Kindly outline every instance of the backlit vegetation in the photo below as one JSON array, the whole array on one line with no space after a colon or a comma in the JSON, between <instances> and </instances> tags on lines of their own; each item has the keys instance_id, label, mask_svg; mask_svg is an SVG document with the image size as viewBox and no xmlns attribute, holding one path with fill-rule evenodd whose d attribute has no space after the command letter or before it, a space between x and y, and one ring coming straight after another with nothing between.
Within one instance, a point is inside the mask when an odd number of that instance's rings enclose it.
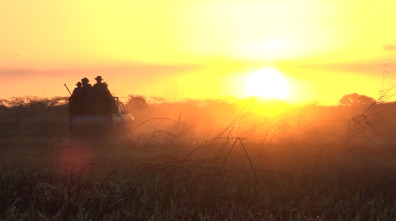
<instances>
[{"instance_id":1,"label":"backlit vegetation","mask_svg":"<svg viewBox=\"0 0 396 221\"><path fill-rule=\"evenodd\" d=\"M293 106L283 103L262 103L258 100L230 101L221 100L191 101L169 103L158 99L153 102L143 97L131 96L127 106L136 118L135 126L128 136L116 139L111 138L80 141L70 141L68 131L68 109L64 99L16 98L0 102L0 170L0 219L13 220L391 220L396 218L396 174L394 138L396 103L369 103L328 107L315 105ZM278 113L264 114L267 109L278 109Z\"/></svg>"}]
</instances>

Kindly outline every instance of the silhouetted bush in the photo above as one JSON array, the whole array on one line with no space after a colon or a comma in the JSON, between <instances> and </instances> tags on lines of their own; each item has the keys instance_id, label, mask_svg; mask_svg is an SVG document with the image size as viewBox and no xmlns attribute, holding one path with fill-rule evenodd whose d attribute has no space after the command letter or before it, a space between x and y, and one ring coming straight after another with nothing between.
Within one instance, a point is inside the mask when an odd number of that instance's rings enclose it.
<instances>
[{"instance_id":1,"label":"silhouetted bush","mask_svg":"<svg viewBox=\"0 0 396 221\"><path fill-rule=\"evenodd\" d=\"M133 95L129 95L129 98L127 102L126 107L129 109L143 109L148 107L148 104L145 97L143 96Z\"/></svg>"},{"instance_id":2,"label":"silhouetted bush","mask_svg":"<svg viewBox=\"0 0 396 221\"><path fill-rule=\"evenodd\" d=\"M0 100L0 137L23 136L57 136L63 133L67 132L68 110L67 98L61 97L48 98L28 97L14 97L7 100Z\"/></svg>"},{"instance_id":3,"label":"silhouetted bush","mask_svg":"<svg viewBox=\"0 0 396 221\"><path fill-rule=\"evenodd\" d=\"M369 105L377 102L376 101L376 100L370 97L364 95L360 95L356 93L351 93L353 94L348 94L343 96L339 101L340 105Z\"/></svg>"}]
</instances>

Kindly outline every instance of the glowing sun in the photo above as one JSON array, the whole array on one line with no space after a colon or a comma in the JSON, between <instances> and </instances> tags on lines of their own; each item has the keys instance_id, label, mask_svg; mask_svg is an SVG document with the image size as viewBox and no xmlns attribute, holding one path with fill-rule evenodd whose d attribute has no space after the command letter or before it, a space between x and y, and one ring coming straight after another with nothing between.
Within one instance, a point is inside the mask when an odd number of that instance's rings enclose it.
<instances>
[{"instance_id":1,"label":"glowing sun","mask_svg":"<svg viewBox=\"0 0 396 221\"><path fill-rule=\"evenodd\" d=\"M254 73L247 77L246 83L247 91L248 96L258 96L263 98L278 99L283 100L287 98L288 94L288 82L286 78L277 70L272 68L266 68L258 71Z\"/></svg>"}]
</instances>

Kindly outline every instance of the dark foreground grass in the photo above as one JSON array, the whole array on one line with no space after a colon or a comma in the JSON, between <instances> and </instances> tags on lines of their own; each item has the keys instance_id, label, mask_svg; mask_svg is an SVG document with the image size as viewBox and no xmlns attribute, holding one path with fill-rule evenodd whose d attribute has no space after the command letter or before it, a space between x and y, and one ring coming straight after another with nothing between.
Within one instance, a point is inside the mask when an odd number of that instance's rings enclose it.
<instances>
[{"instance_id":1,"label":"dark foreground grass","mask_svg":"<svg viewBox=\"0 0 396 221\"><path fill-rule=\"evenodd\" d=\"M359 155L346 153L343 146L335 146L320 153L310 145L268 144L265 152L260 144L236 142L228 144L212 142L198 147L191 147L178 144L138 146L129 143L73 144L67 142L54 147L45 146L41 147L35 146L33 153L26 148L3 148L15 161L20 160L22 164L2 163L0 178L0 220L11 220L394 220L396 216L396 169L377 152L365 150Z\"/></svg>"},{"instance_id":2,"label":"dark foreground grass","mask_svg":"<svg viewBox=\"0 0 396 221\"><path fill-rule=\"evenodd\" d=\"M192 133L185 121L176 120L169 127L161 128L166 118L153 118L160 121L149 127L147 133L132 133L131 139L121 140L94 139L87 142L70 142L68 136L67 111L66 107L41 108L41 114L29 110L36 110L19 105L19 109L7 108L0 118L0 220L396 220L396 152L394 135L393 106L385 110L383 128L374 130L373 122L381 122L375 114L365 113L347 122L339 120L343 109L326 123L315 127L321 118L326 119L321 111L320 118L304 126L304 118L298 118L296 126L290 120L270 128L255 127L247 133L237 132L243 115L238 117L219 135L212 139ZM204 132L211 129L213 121L205 125ZM335 112L334 108L327 108L327 112ZM341 126L331 128L331 122ZM265 131L275 131L272 135Z\"/></svg>"}]
</instances>

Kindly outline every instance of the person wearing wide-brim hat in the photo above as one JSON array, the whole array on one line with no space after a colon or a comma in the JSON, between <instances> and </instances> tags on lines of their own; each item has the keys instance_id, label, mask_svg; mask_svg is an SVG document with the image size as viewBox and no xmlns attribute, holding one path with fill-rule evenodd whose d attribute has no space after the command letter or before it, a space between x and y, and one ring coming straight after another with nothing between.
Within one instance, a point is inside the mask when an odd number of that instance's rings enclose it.
<instances>
[{"instance_id":1,"label":"person wearing wide-brim hat","mask_svg":"<svg viewBox=\"0 0 396 221\"><path fill-rule=\"evenodd\" d=\"M83 91L82 89L83 93L88 94L91 89L92 89L92 85L90 84L89 83L89 79L85 77L82 79L81 78L82 85Z\"/></svg>"},{"instance_id":2,"label":"person wearing wide-brim hat","mask_svg":"<svg viewBox=\"0 0 396 221\"><path fill-rule=\"evenodd\" d=\"M82 85L82 83L81 82L77 82L76 85L77 87L73 90L73 94L76 94L74 93L81 89Z\"/></svg>"},{"instance_id":3,"label":"person wearing wide-brim hat","mask_svg":"<svg viewBox=\"0 0 396 221\"><path fill-rule=\"evenodd\" d=\"M82 83L77 81L76 86L78 86L74 89L72 94L70 98L70 110L71 114L81 114L82 112L83 107L82 100L83 92Z\"/></svg>"},{"instance_id":4,"label":"person wearing wide-brim hat","mask_svg":"<svg viewBox=\"0 0 396 221\"><path fill-rule=\"evenodd\" d=\"M93 85L89 84L89 79L85 77L82 80L81 78L82 86L81 88L82 104L83 102L82 107L83 105L82 112L85 114L90 114L92 111L92 86Z\"/></svg>"},{"instance_id":5,"label":"person wearing wide-brim hat","mask_svg":"<svg viewBox=\"0 0 396 221\"><path fill-rule=\"evenodd\" d=\"M77 82L76 85L77 87L74 89L72 94L71 97L80 97L82 92L82 84L81 82Z\"/></svg>"},{"instance_id":6,"label":"person wearing wide-brim hat","mask_svg":"<svg viewBox=\"0 0 396 221\"><path fill-rule=\"evenodd\" d=\"M102 114L107 114L111 112L111 105L113 101L113 98L107 86L103 83L103 78L100 76L98 76L94 79L98 82L94 84L93 89L93 94L94 108L95 112Z\"/></svg>"},{"instance_id":7,"label":"person wearing wide-brim hat","mask_svg":"<svg viewBox=\"0 0 396 221\"><path fill-rule=\"evenodd\" d=\"M98 76L94 79L98 81L96 82L101 82L103 80L101 76Z\"/></svg>"},{"instance_id":8,"label":"person wearing wide-brim hat","mask_svg":"<svg viewBox=\"0 0 396 221\"><path fill-rule=\"evenodd\" d=\"M102 81L103 81L103 78L100 76L98 76L94 79L97 81L94 85L93 87L96 88L106 88Z\"/></svg>"},{"instance_id":9,"label":"person wearing wide-brim hat","mask_svg":"<svg viewBox=\"0 0 396 221\"><path fill-rule=\"evenodd\" d=\"M89 79L85 77L82 79L81 78L81 82L84 84L87 84L89 81Z\"/></svg>"}]
</instances>

